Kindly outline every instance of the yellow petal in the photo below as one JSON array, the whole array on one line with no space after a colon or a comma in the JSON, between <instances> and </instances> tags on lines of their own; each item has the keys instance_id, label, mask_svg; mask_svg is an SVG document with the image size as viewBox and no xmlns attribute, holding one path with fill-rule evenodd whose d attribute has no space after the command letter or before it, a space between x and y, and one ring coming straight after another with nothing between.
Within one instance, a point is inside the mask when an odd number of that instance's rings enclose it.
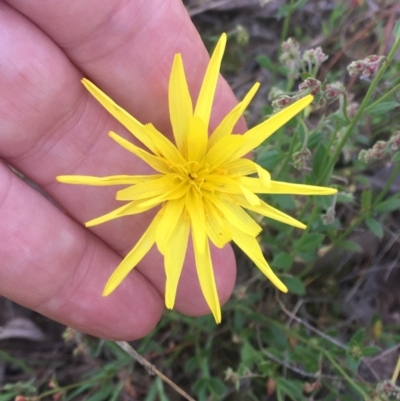
<instances>
[{"instance_id":1,"label":"yellow petal","mask_svg":"<svg viewBox=\"0 0 400 401\"><path fill-rule=\"evenodd\" d=\"M149 198L156 197L170 191L174 186L174 180L175 174L169 174L167 175L162 175L161 177L148 182L141 183L118 191L116 197L117 200L137 200Z\"/></svg>"},{"instance_id":2,"label":"yellow petal","mask_svg":"<svg viewBox=\"0 0 400 401\"><path fill-rule=\"evenodd\" d=\"M239 158L249 153L249 152L257 147L281 127L311 103L313 99L313 95L308 95L301 99L279 112L260 124L251 129L242 136L245 138L245 144L236 151L231 157L232 159Z\"/></svg>"},{"instance_id":3,"label":"yellow petal","mask_svg":"<svg viewBox=\"0 0 400 401\"><path fill-rule=\"evenodd\" d=\"M161 216L161 212L160 210L135 246L125 257L112 274L106 284L103 292L103 296L107 296L113 292L129 273L142 259L148 252L154 244L156 234L157 226Z\"/></svg>"},{"instance_id":4,"label":"yellow petal","mask_svg":"<svg viewBox=\"0 0 400 401\"><path fill-rule=\"evenodd\" d=\"M231 236L229 228L225 222L224 218L221 216L221 212L214 207L211 202L204 198L204 204L206 216L206 226L207 234L211 241L219 248L223 248L227 243L231 241Z\"/></svg>"},{"instance_id":5,"label":"yellow petal","mask_svg":"<svg viewBox=\"0 0 400 401\"><path fill-rule=\"evenodd\" d=\"M151 167L155 170L164 174L168 174L170 171L168 165L164 159L158 156L155 156L136 146L132 143L126 140L114 132L110 131L109 136L123 147L140 158L144 161Z\"/></svg>"},{"instance_id":6,"label":"yellow petal","mask_svg":"<svg viewBox=\"0 0 400 401\"><path fill-rule=\"evenodd\" d=\"M196 190L192 189L187 192L186 199L186 209L190 217L192 231L193 241L196 245L197 252L201 253L205 251L206 245L206 235L205 216L203 203L201 199L201 196Z\"/></svg>"},{"instance_id":7,"label":"yellow petal","mask_svg":"<svg viewBox=\"0 0 400 401\"><path fill-rule=\"evenodd\" d=\"M157 205L161 202L173 200L178 199L182 197L185 197L188 190L188 187L185 182L180 184L175 186L172 190L161 195L157 197L152 198L143 202L141 205L142 208L152 207L157 204Z\"/></svg>"},{"instance_id":8,"label":"yellow petal","mask_svg":"<svg viewBox=\"0 0 400 401\"><path fill-rule=\"evenodd\" d=\"M180 54L176 54L174 59L170 77L168 93L169 97L169 109L171 122L176 145L180 152L185 157L186 155L186 141L189 128L189 122L193 114L193 108L183 66L182 58Z\"/></svg>"},{"instance_id":9,"label":"yellow petal","mask_svg":"<svg viewBox=\"0 0 400 401\"><path fill-rule=\"evenodd\" d=\"M240 200L239 196L236 199L241 206L247 209L255 212L264 216L281 222L301 229L305 229L306 225L286 214L276 209L264 202L260 200L261 205L253 205L247 202L246 203L244 199Z\"/></svg>"},{"instance_id":10,"label":"yellow petal","mask_svg":"<svg viewBox=\"0 0 400 401\"><path fill-rule=\"evenodd\" d=\"M178 223L184 221L181 217L184 209L185 203L185 198L180 198L182 199L168 201L163 208L164 212L157 229L156 240L157 246L160 252L165 255L168 250L167 244L169 243L170 238L176 227Z\"/></svg>"},{"instance_id":11,"label":"yellow petal","mask_svg":"<svg viewBox=\"0 0 400 401\"><path fill-rule=\"evenodd\" d=\"M154 204L147 208L141 206L141 202L135 202L131 202L117 209L116 209L109 213L96 218L89 221L85 223L85 227L90 227L124 216L142 213L154 207Z\"/></svg>"},{"instance_id":12,"label":"yellow petal","mask_svg":"<svg viewBox=\"0 0 400 401\"><path fill-rule=\"evenodd\" d=\"M237 181L238 180L232 179L226 175L212 174L208 174L206 179L202 186L202 190L207 190L211 192L218 191L226 193L235 194L241 194L242 192L240 186Z\"/></svg>"},{"instance_id":13,"label":"yellow petal","mask_svg":"<svg viewBox=\"0 0 400 401\"><path fill-rule=\"evenodd\" d=\"M256 193L273 194L282 194L305 195L331 195L337 193L337 190L333 188L301 184L289 183L270 180L270 186L266 187L262 186L257 178L245 177L241 177L236 180L240 183L245 186L250 190Z\"/></svg>"},{"instance_id":14,"label":"yellow petal","mask_svg":"<svg viewBox=\"0 0 400 401\"><path fill-rule=\"evenodd\" d=\"M202 86L197 101L194 113L194 115L202 120L207 128L208 127L210 118L212 105L219 75L219 71L226 43L226 35L224 32L220 38L212 55L206 71Z\"/></svg>"},{"instance_id":15,"label":"yellow petal","mask_svg":"<svg viewBox=\"0 0 400 401\"><path fill-rule=\"evenodd\" d=\"M282 282L275 274L270 267L264 257L262 253L259 245L256 239L236 229L232 228L232 239L242 250L256 265L267 277L279 290L286 293L288 290L286 286Z\"/></svg>"},{"instance_id":16,"label":"yellow petal","mask_svg":"<svg viewBox=\"0 0 400 401\"><path fill-rule=\"evenodd\" d=\"M240 188L244 196L249 204L253 206L259 206L261 202L260 198L252 192L248 190L245 186L239 185Z\"/></svg>"},{"instance_id":17,"label":"yellow petal","mask_svg":"<svg viewBox=\"0 0 400 401\"><path fill-rule=\"evenodd\" d=\"M253 174L257 172L257 164L252 161L248 159L240 158L242 159L237 159L232 161L221 164L218 168L225 172L230 176L243 176Z\"/></svg>"},{"instance_id":18,"label":"yellow petal","mask_svg":"<svg viewBox=\"0 0 400 401\"><path fill-rule=\"evenodd\" d=\"M211 136L209 140L208 147L209 149L218 141L223 137L231 134L237 122L244 112L248 106L258 89L260 85L259 83L255 83L242 101L233 109L229 112L214 131Z\"/></svg>"},{"instance_id":19,"label":"yellow petal","mask_svg":"<svg viewBox=\"0 0 400 401\"><path fill-rule=\"evenodd\" d=\"M251 205L259 205L260 201L257 195L247 189L245 186L241 185L235 180L226 175L216 175L218 174L211 175L210 173L207 177L202 187L203 190L207 190L211 192L218 191L231 194L243 194Z\"/></svg>"},{"instance_id":20,"label":"yellow petal","mask_svg":"<svg viewBox=\"0 0 400 401\"><path fill-rule=\"evenodd\" d=\"M271 176L269 172L257 164L252 161L248 159L240 158L224 163L219 166L219 169L223 171L228 175L232 177L233 176L244 176L252 174L257 173L261 181L262 186L269 186L271 181Z\"/></svg>"},{"instance_id":21,"label":"yellow petal","mask_svg":"<svg viewBox=\"0 0 400 401\"><path fill-rule=\"evenodd\" d=\"M157 155L163 157L167 160L172 164L181 164L186 162L186 161L173 143L161 133L151 124L146 124L145 128L147 133L157 148Z\"/></svg>"},{"instance_id":22,"label":"yellow petal","mask_svg":"<svg viewBox=\"0 0 400 401\"><path fill-rule=\"evenodd\" d=\"M170 237L166 251L164 261L165 265L166 277L165 300L166 307L171 310L174 306L178 284L182 269L187 249L190 228L190 224L187 219L181 218L175 229Z\"/></svg>"},{"instance_id":23,"label":"yellow petal","mask_svg":"<svg viewBox=\"0 0 400 401\"><path fill-rule=\"evenodd\" d=\"M257 169L257 173L260 179L262 185L268 187L271 185L271 176L269 172L257 164L256 163Z\"/></svg>"},{"instance_id":24,"label":"yellow petal","mask_svg":"<svg viewBox=\"0 0 400 401\"><path fill-rule=\"evenodd\" d=\"M212 168L216 168L220 166L229 160L232 160L232 156L237 150L239 148L245 144L244 135L232 135L224 137L220 140L207 152L206 157L206 161L210 166Z\"/></svg>"},{"instance_id":25,"label":"yellow petal","mask_svg":"<svg viewBox=\"0 0 400 401\"><path fill-rule=\"evenodd\" d=\"M230 198L224 199L221 197L205 194L204 195L222 214L229 223L234 226L238 229L248 234L248 235L256 237L262 230L260 226L239 206L233 202Z\"/></svg>"},{"instance_id":26,"label":"yellow petal","mask_svg":"<svg viewBox=\"0 0 400 401\"><path fill-rule=\"evenodd\" d=\"M119 106L109 97L90 81L85 78L81 81L86 88L99 103L115 118L137 138L141 142L149 149L154 153L156 149L154 145L151 140L146 133L143 125L123 109Z\"/></svg>"},{"instance_id":27,"label":"yellow petal","mask_svg":"<svg viewBox=\"0 0 400 401\"><path fill-rule=\"evenodd\" d=\"M57 176L56 180L63 183L81 185L103 186L118 185L124 185L128 184L130 185L145 182L155 176L140 175L140 176L121 175L102 177L85 176L77 175L66 175L64 176Z\"/></svg>"},{"instance_id":28,"label":"yellow petal","mask_svg":"<svg viewBox=\"0 0 400 401\"><path fill-rule=\"evenodd\" d=\"M187 144L187 150L186 152L188 161L196 161L200 162L204 158L206 151L207 147L208 137L207 127L202 120L197 117L193 117L190 121Z\"/></svg>"},{"instance_id":29,"label":"yellow petal","mask_svg":"<svg viewBox=\"0 0 400 401\"><path fill-rule=\"evenodd\" d=\"M193 236L193 240L195 259L197 272L199 279L201 289L207 303L207 304L212 312L216 322L219 323L221 322L221 311L220 304L215 281L211 257L210 256L209 244L206 238L203 239L206 241L205 251L204 249L202 253L198 248ZM203 235L206 236L205 232Z\"/></svg>"}]
</instances>

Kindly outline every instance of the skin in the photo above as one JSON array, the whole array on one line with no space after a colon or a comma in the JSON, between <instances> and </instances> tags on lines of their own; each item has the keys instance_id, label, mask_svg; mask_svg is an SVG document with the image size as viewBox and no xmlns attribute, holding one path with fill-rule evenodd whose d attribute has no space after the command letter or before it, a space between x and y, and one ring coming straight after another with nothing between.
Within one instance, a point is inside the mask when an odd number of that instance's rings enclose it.
<instances>
[{"instance_id":1,"label":"skin","mask_svg":"<svg viewBox=\"0 0 400 401\"><path fill-rule=\"evenodd\" d=\"M113 294L105 298L101 296L106 281L121 259L133 246L149 224L154 212L118 219L90 229L83 227L84 222L122 205L115 200L115 192L121 187L92 187L61 184L54 180L57 175L74 174L103 176L117 174L150 174L149 167L111 140L107 134L110 129L134 142L133 137L89 95L80 82L82 76L90 79L142 123L151 122L169 137L171 130L168 113L167 86L174 53L181 52L192 96L196 100L209 57L200 38L180 0L83 0L79 2L43 0L0 0L0 291L1 295L71 327L104 338L130 340L144 336L154 328L164 312L165 276L162 257L154 247ZM178 290L175 308L183 314L197 316L209 313L198 283L192 249L189 248ZM231 296L236 274L234 257L230 246L222 249L211 249L218 291L222 304ZM215 126L237 102L225 81L219 79L211 126ZM38 185L61 206L61 210L9 169L8 163ZM235 132L245 131L243 120Z\"/></svg>"}]
</instances>

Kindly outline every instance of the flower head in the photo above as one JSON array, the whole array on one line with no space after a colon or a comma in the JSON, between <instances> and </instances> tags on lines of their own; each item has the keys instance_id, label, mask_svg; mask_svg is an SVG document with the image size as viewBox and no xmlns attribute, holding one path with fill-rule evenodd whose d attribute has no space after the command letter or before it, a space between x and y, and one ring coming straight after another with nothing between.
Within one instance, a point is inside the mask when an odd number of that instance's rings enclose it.
<instances>
[{"instance_id":1,"label":"flower head","mask_svg":"<svg viewBox=\"0 0 400 401\"><path fill-rule=\"evenodd\" d=\"M193 107L180 54L175 55L169 82L169 110L175 144L171 142L151 124L142 124L117 105L93 84L86 79L82 81L90 93L148 149L144 150L113 132L108 133L111 138L155 169L155 174L140 176L123 175L104 177L78 176L58 176L57 181L72 184L97 185L129 185L116 193L116 200L129 202L121 207L86 223L88 227L127 215L137 214L158 207L158 212L141 238L119 265L106 283L103 295L112 293L155 243L164 258L166 274L165 300L167 308L173 308L178 284L189 240L191 234L200 285L206 301L218 323L222 319L210 252L210 241L220 249L233 240L281 291L287 292L287 288L274 273L266 261L256 239L261 230L260 225L247 214L245 209L296 227L305 229L305 225L265 203L257 194L329 195L335 193L335 189L273 181L267 171L244 156L258 146L285 123L311 103L313 98L310 94L291 105L242 135L232 135L232 130L258 89L257 82L245 97L220 123L209 136L209 121L222 58L226 42L226 35L222 34L209 63L196 105Z\"/></svg>"}]
</instances>

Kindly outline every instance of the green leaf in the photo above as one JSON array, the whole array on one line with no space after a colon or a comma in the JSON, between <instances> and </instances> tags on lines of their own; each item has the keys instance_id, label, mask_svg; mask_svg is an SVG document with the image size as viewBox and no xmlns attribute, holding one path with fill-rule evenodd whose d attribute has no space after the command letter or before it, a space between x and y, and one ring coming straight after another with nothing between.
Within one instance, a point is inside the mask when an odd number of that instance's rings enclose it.
<instances>
[{"instance_id":1,"label":"green leaf","mask_svg":"<svg viewBox=\"0 0 400 401\"><path fill-rule=\"evenodd\" d=\"M357 330L355 334L351 337L350 342L351 345L359 345L359 346L363 344L365 337L365 330L366 329L362 328L358 330Z\"/></svg>"},{"instance_id":2,"label":"green leaf","mask_svg":"<svg viewBox=\"0 0 400 401\"><path fill-rule=\"evenodd\" d=\"M262 151L261 151L256 160L259 165L268 170L274 168L278 164L285 158L285 154L276 149L272 149L274 150Z\"/></svg>"},{"instance_id":3,"label":"green leaf","mask_svg":"<svg viewBox=\"0 0 400 401\"><path fill-rule=\"evenodd\" d=\"M251 368L253 364L261 358L262 358L262 355L254 348L252 346L248 341L244 341L243 345L241 349L241 359L242 363L246 365L247 367Z\"/></svg>"},{"instance_id":4,"label":"green leaf","mask_svg":"<svg viewBox=\"0 0 400 401\"><path fill-rule=\"evenodd\" d=\"M396 38L400 38L400 21L399 19L396 23L393 31Z\"/></svg>"},{"instance_id":5,"label":"green leaf","mask_svg":"<svg viewBox=\"0 0 400 401\"><path fill-rule=\"evenodd\" d=\"M275 380L278 388L294 401L300 401L305 400L305 398L302 391L304 384L300 381L296 380L292 380L281 377L276 377Z\"/></svg>"},{"instance_id":6,"label":"green leaf","mask_svg":"<svg viewBox=\"0 0 400 401\"><path fill-rule=\"evenodd\" d=\"M362 350L364 356L372 356L377 354L382 351L380 347L374 346L366 346L368 347L364 347Z\"/></svg>"},{"instance_id":7,"label":"green leaf","mask_svg":"<svg viewBox=\"0 0 400 401\"><path fill-rule=\"evenodd\" d=\"M400 106L400 103L393 101L390 101L386 102L382 102L377 104L371 108L366 108L366 113L371 114L383 114L395 108Z\"/></svg>"},{"instance_id":8,"label":"green leaf","mask_svg":"<svg viewBox=\"0 0 400 401\"><path fill-rule=\"evenodd\" d=\"M336 122L340 124L341 125L345 126L347 125L347 121L340 112L335 112L337 113L332 113L328 118L328 120L331 120L332 122Z\"/></svg>"},{"instance_id":9,"label":"green leaf","mask_svg":"<svg viewBox=\"0 0 400 401\"><path fill-rule=\"evenodd\" d=\"M375 209L376 212L381 213L385 213L400 209L400 198L396 197L393 197L385 201L378 205Z\"/></svg>"},{"instance_id":10,"label":"green leaf","mask_svg":"<svg viewBox=\"0 0 400 401\"><path fill-rule=\"evenodd\" d=\"M339 192L337 195L337 203L350 203L354 202L354 195L351 193Z\"/></svg>"},{"instance_id":11,"label":"green leaf","mask_svg":"<svg viewBox=\"0 0 400 401\"><path fill-rule=\"evenodd\" d=\"M326 165L327 156L327 152L325 146L321 143L317 148L313 156L312 163L312 171L315 176L318 177L322 174Z\"/></svg>"},{"instance_id":12,"label":"green leaf","mask_svg":"<svg viewBox=\"0 0 400 401\"><path fill-rule=\"evenodd\" d=\"M397 152L397 154L396 152L392 158L392 162L395 163L400 162L400 152Z\"/></svg>"},{"instance_id":13,"label":"green leaf","mask_svg":"<svg viewBox=\"0 0 400 401\"><path fill-rule=\"evenodd\" d=\"M269 71L278 72L280 72L280 68L274 63L272 62L270 58L269 58L265 55L259 55L255 57L256 62L263 68Z\"/></svg>"},{"instance_id":14,"label":"green leaf","mask_svg":"<svg viewBox=\"0 0 400 401\"><path fill-rule=\"evenodd\" d=\"M367 210L370 208L372 199L372 191L371 189L367 189L363 191L361 195L361 206L362 210Z\"/></svg>"},{"instance_id":15,"label":"green leaf","mask_svg":"<svg viewBox=\"0 0 400 401\"><path fill-rule=\"evenodd\" d=\"M207 390L208 384L208 379L207 377L203 377L201 378L195 382L192 388L194 393L198 394L202 392L203 391Z\"/></svg>"},{"instance_id":16,"label":"green leaf","mask_svg":"<svg viewBox=\"0 0 400 401\"><path fill-rule=\"evenodd\" d=\"M210 391L213 395L217 395L220 399L221 398L227 393L227 388L223 382L220 379L216 378L209 378L208 383L208 387Z\"/></svg>"},{"instance_id":17,"label":"green leaf","mask_svg":"<svg viewBox=\"0 0 400 401\"><path fill-rule=\"evenodd\" d=\"M316 233L312 233L310 234L306 234L301 237L297 242L295 246L296 250L302 252L309 252L313 251L318 248L321 244L325 237L325 235L324 234Z\"/></svg>"},{"instance_id":18,"label":"green leaf","mask_svg":"<svg viewBox=\"0 0 400 401\"><path fill-rule=\"evenodd\" d=\"M383 229L381 223L375 219L371 217L366 219L366 224L367 226L373 234L374 234L380 239L382 239L383 235Z\"/></svg>"},{"instance_id":19,"label":"green leaf","mask_svg":"<svg viewBox=\"0 0 400 401\"><path fill-rule=\"evenodd\" d=\"M16 395L18 395L18 393L8 393L10 394L6 394L0 395L0 401L10 401L15 399Z\"/></svg>"},{"instance_id":20,"label":"green leaf","mask_svg":"<svg viewBox=\"0 0 400 401\"><path fill-rule=\"evenodd\" d=\"M359 364L360 364L361 360L360 358L356 358L349 354L346 357L348 365L352 371L357 372Z\"/></svg>"},{"instance_id":21,"label":"green leaf","mask_svg":"<svg viewBox=\"0 0 400 401\"><path fill-rule=\"evenodd\" d=\"M283 252L278 254L275 258L272 263L272 266L275 268L282 269L286 271L289 271L293 263L293 256L287 253Z\"/></svg>"},{"instance_id":22,"label":"green leaf","mask_svg":"<svg viewBox=\"0 0 400 401\"><path fill-rule=\"evenodd\" d=\"M301 296L305 295L306 291L305 287L303 283L299 278L295 277L281 277L281 278L284 283L288 288L289 292Z\"/></svg>"},{"instance_id":23,"label":"green leaf","mask_svg":"<svg viewBox=\"0 0 400 401\"><path fill-rule=\"evenodd\" d=\"M353 241L347 240L343 240L336 244L339 248L349 251L358 253L362 253L363 251L362 247L357 243Z\"/></svg>"},{"instance_id":24,"label":"green leaf","mask_svg":"<svg viewBox=\"0 0 400 401\"><path fill-rule=\"evenodd\" d=\"M322 131L317 131L309 134L308 144L308 148L311 150L312 150L318 147L324 139L324 138L326 135L326 133Z\"/></svg>"},{"instance_id":25,"label":"green leaf","mask_svg":"<svg viewBox=\"0 0 400 401\"><path fill-rule=\"evenodd\" d=\"M308 78L314 78L312 74L308 73L304 72L306 73L300 73L299 75L302 80L306 80Z\"/></svg>"},{"instance_id":26,"label":"green leaf","mask_svg":"<svg viewBox=\"0 0 400 401\"><path fill-rule=\"evenodd\" d=\"M315 196L314 199L315 203L324 210L328 210L332 205L333 201L333 195L329 195L327 196Z\"/></svg>"}]
</instances>

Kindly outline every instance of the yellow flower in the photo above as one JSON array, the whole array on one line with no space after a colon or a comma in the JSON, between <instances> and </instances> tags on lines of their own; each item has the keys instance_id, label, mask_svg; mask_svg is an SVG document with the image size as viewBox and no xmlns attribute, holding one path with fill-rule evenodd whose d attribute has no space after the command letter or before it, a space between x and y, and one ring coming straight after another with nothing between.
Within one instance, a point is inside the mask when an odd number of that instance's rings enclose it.
<instances>
[{"instance_id":1,"label":"yellow flower","mask_svg":"<svg viewBox=\"0 0 400 401\"><path fill-rule=\"evenodd\" d=\"M312 102L313 97L308 95L242 135L232 135L232 130L258 89L258 82L253 86L245 97L220 123L209 137L208 129L213 100L226 41L226 35L222 34L209 63L196 105L193 107L180 54L175 55L169 82L169 109L175 144L170 141L151 124L142 124L120 107L88 80L83 79L83 84L96 99L147 148L146 151L112 132L108 133L112 139L144 161L155 170L155 174L142 176L123 175L104 177L80 176L58 176L57 180L64 183L102 186L128 184L127 188L117 192L116 199L130 202L119 208L86 223L88 227L127 215L138 214L159 206L158 212L142 237L114 271L106 284L103 295L110 295L155 243L164 258L166 275L165 302L167 308L173 308L179 279L184 261L190 234L192 239L199 282L206 301L217 322L221 322L221 313L210 253L210 241L220 249L233 240L280 291L287 292L287 288L274 273L265 259L256 238L261 231L261 226L247 214L245 209L296 227L304 229L305 225L265 203L257 194L329 195L336 193L335 189L273 181L268 172L244 156L264 141L278 129Z\"/></svg>"}]
</instances>

